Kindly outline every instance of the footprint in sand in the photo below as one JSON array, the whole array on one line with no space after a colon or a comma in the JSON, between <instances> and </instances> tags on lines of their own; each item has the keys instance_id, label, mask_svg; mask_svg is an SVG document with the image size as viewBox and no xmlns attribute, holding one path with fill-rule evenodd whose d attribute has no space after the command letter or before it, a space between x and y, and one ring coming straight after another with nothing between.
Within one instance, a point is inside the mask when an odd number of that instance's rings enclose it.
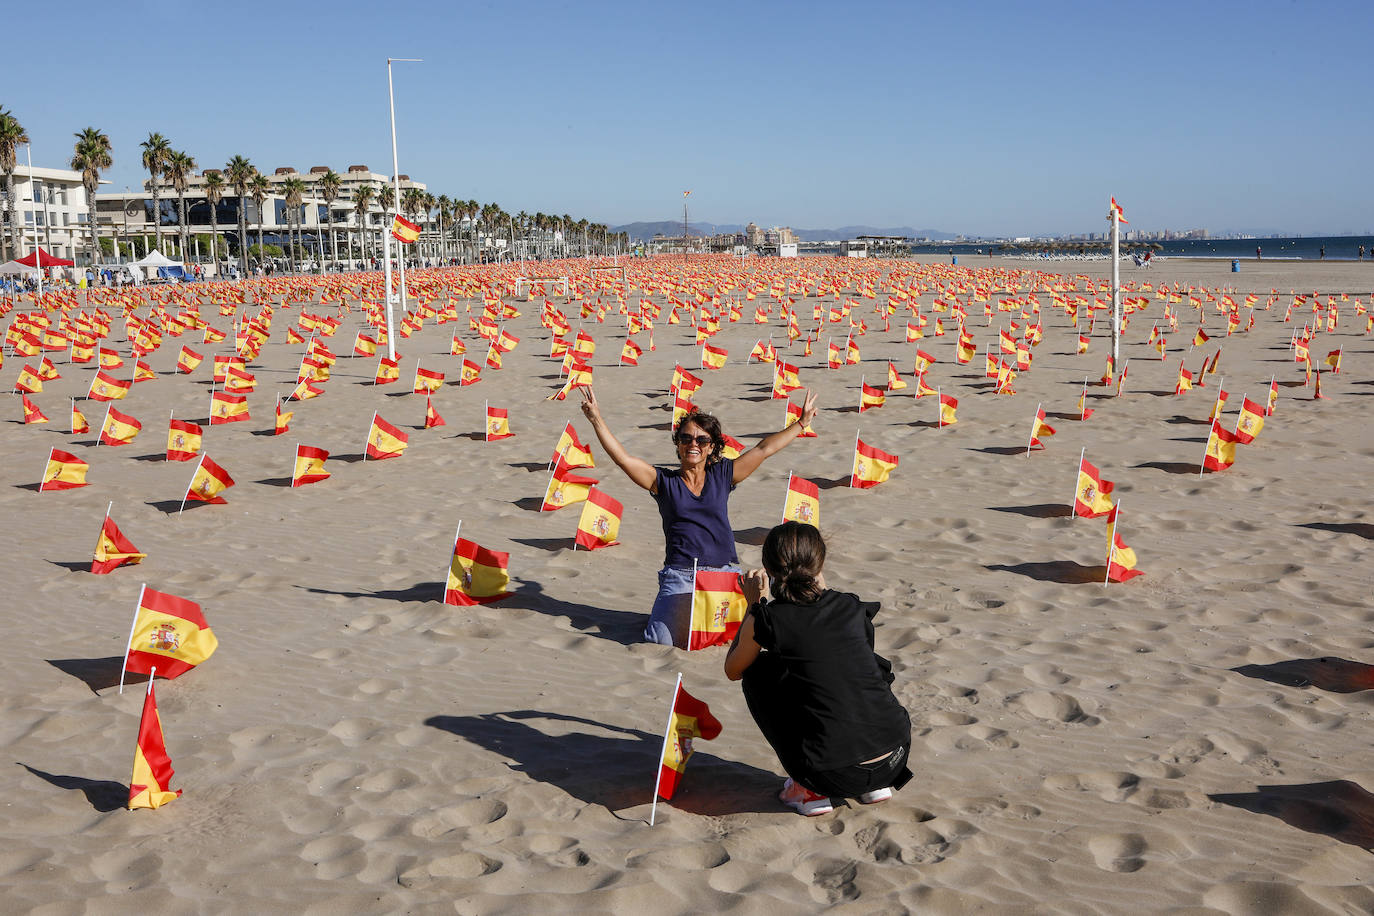
<instances>
[{"instance_id":1,"label":"footprint in sand","mask_svg":"<svg viewBox=\"0 0 1374 916\"><path fill-rule=\"evenodd\" d=\"M1123 802L1137 791L1140 777L1133 773L1122 771L1096 771L1087 773L1075 774L1067 773L1051 774L1045 778L1044 785L1049 789L1064 792L1076 792L1091 793L1109 802Z\"/></svg>"},{"instance_id":2,"label":"footprint in sand","mask_svg":"<svg viewBox=\"0 0 1374 916\"><path fill-rule=\"evenodd\" d=\"M702 871L719 867L732 859L722 844L710 841L684 845L651 850L633 850L626 858L626 867L643 867L654 871L667 868L689 871Z\"/></svg>"},{"instance_id":3,"label":"footprint in sand","mask_svg":"<svg viewBox=\"0 0 1374 916\"><path fill-rule=\"evenodd\" d=\"M1088 842L1088 848L1097 866L1104 871L1120 873L1135 872L1144 866L1144 859L1140 856L1148 849L1144 838L1137 834L1102 834L1092 837Z\"/></svg>"},{"instance_id":4,"label":"footprint in sand","mask_svg":"<svg viewBox=\"0 0 1374 916\"><path fill-rule=\"evenodd\" d=\"M163 860L159 855L149 853L145 850L124 847L96 856L90 863L91 872L100 880L106 882L108 892L115 893L133 891L148 887L159 881Z\"/></svg>"},{"instance_id":5,"label":"footprint in sand","mask_svg":"<svg viewBox=\"0 0 1374 916\"><path fill-rule=\"evenodd\" d=\"M328 836L311 841L302 848L299 854L301 859L315 866L317 876L325 880L333 880L352 875L357 875L367 864L367 856L363 851L366 846L364 841L352 836Z\"/></svg>"},{"instance_id":6,"label":"footprint in sand","mask_svg":"<svg viewBox=\"0 0 1374 916\"><path fill-rule=\"evenodd\" d=\"M816 856L803 861L792 871L795 878L808 885L812 899L822 904L833 904L858 898L858 891L854 883L857 872L858 863L853 860Z\"/></svg>"},{"instance_id":7,"label":"footprint in sand","mask_svg":"<svg viewBox=\"0 0 1374 916\"><path fill-rule=\"evenodd\" d=\"M1059 668L1048 662L1039 662L1025 665L1021 671L1028 681L1038 686L1050 688L1070 682L1072 678L1062 673Z\"/></svg>"},{"instance_id":8,"label":"footprint in sand","mask_svg":"<svg viewBox=\"0 0 1374 916\"><path fill-rule=\"evenodd\" d=\"M1075 697L1067 694L1050 691L1031 691L1014 698L1012 702L1019 706L1022 710L1035 718L1047 721L1092 726L1100 722L1099 718L1085 714Z\"/></svg>"},{"instance_id":9,"label":"footprint in sand","mask_svg":"<svg viewBox=\"0 0 1374 916\"><path fill-rule=\"evenodd\" d=\"M870 856L875 862L896 861L909 865L922 864L933 864L943 860L951 845L941 833L923 824L884 824L879 822L854 833L854 841L860 853Z\"/></svg>"},{"instance_id":10,"label":"footprint in sand","mask_svg":"<svg viewBox=\"0 0 1374 916\"><path fill-rule=\"evenodd\" d=\"M397 881L402 887L422 889L436 883L436 879L474 879L494 872L502 868L502 862L474 852L464 852L414 866L398 876Z\"/></svg>"}]
</instances>

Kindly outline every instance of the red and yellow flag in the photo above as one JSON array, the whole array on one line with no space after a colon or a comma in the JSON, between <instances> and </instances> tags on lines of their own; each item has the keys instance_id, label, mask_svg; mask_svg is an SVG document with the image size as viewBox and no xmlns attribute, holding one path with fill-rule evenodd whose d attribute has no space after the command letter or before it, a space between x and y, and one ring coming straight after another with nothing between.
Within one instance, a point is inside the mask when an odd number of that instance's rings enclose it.
<instances>
[{"instance_id":1,"label":"red and yellow flag","mask_svg":"<svg viewBox=\"0 0 1374 916\"><path fill-rule=\"evenodd\" d=\"M239 395L231 394L225 391L215 391L212 395L212 400L210 422L210 426L249 420L250 418L246 395Z\"/></svg>"},{"instance_id":2,"label":"red and yellow flag","mask_svg":"<svg viewBox=\"0 0 1374 916\"><path fill-rule=\"evenodd\" d=\"M727 360L728 352L725 348L702 343L701 368L715 370L723 368Z\"/></svg>"},{"instance_id":3,"label":"red and yellow flag","mask_svg":"<svg viewBox=\"0 0 1374 916\"><path fill-rule=\"evenodd\" d=\"M404 244L414 243L420 236L420 227L398 214L394 219L391 233L393 237Z\"/></svg>"},{"instance_id":4,"label":"red and yellow flag","mask_svg":"<svg viewBox=\"0 0 1374 916\"><path fill-rule=\"evenodd\" d=\"M217 639L208 624L199 605L180 597L156 591L145 585L141 592L124 666L127 672L148 674L156 666L158 675L168 679L177 677L209 658L217 647Z\"/></svg>"},{"instance_id":5,"label":"red and yellow flag","mask_svg":"<svg viewBox=\"0 0 1374 916\"><path fill-rule=\"evenodd\" d=\"M473 362L465 358L461 366L460 383L461 386L468 386L477 383L480 379L482 368L479 364Z\"/></svg>"},{"instance_id":6,"label":"red and yellow flag","mask_svg":"<svg viewBox=\"0 0 1374 916\"><path fill-rule=\"evenodd\" d=\"M898 465L899 460L897 456L889 454L867 444L856 438L856 444L850 482L852 488L871 488L887 480L892 472Z\"/></svg>"},{"instance_id":7,"label":"red and yellow flag","mask_svg":"<svg viewBox=\"0 0 1374 916\"><path fill-rule=\"evenodd\" d=\"M399 457L408 446L408 434L384 420L379 414L374 412L374 417L369 430L366 448L366 458L383 459Z\"/></svg>"},{"instance_id":8,"label":"red and yellow flag","mask_svg":"<svg viewBox=\"0 0 1374 916\"><path fill-rule=\"evenodd\" d=\"M298 444L294 465L292 480L292 488L299 487L308 484L322 481L330 477L330 472L325 469L325 463L329 456L329 452L323 449Z\"/></svg>"},{"instance_id":9,"label":"red and yellow flag","mask_svg":"<svg viewBox=\"0 0 1374 916\"><path fill-rule=\"evenodd\" d=\"M77 406L75 397L73 398L71 409L71 434L80 434L89 432L90 427L86 418L82 412Z\"/></svg>"},{"instance_id":10,"label":"red and yellow flag","mask_svg":"<svg viewBox=\"0 0 1374 916\"><path fill-rule=\"evenodd\" d=\"M508 413L508 409L492 407L488 405L486 411L486 423L485 432L487 441L509 438L514 435L510 428Z\"/></svg>"},{"instance_id":11,"label":"red and yellow flag","mask_svg":"<svg viewBox=\"0 0 1374 916\"><path fill-rule=\"evenodd\" d=\"M1262 406L1247 398L1243 400L1234 435L1235 441L1242 444L1250 444L1257 438L1264 425L1265 410Z\"/></svg>"},{"instance_id":12,"label":"red and yellow flag","mask_svg":"<svg viewBox=\"0 0 1374 916\"><path fill-rule=\"evenodd\" d=\"M394 382L399 379L399 353L396 359L390 359L386 357L380 357L375 377L375 384L379 385Z\"/></svg>"},{"instance_id":13,"label":"red and yellow flag","mask_svg":"<svg viewBox=\"0 0 1374 916\"><path fill-rule=\"evenodd\" d=\"M620 525L623 514L623 504L593 486L589 491L580 516L574 541L576 546L580 546L588 550L593 550L616 545Z\"/></svg>"},{"instance_id":14,"label":"red and yellow flag","mask_svg":"<svg viewBox=\"0 0 1374 916\"><path fill-rule=\"evenodd\" d=\"M1124 582L1144 574L1135 568L1137 564L1135 552L1123 542L1118 530L1119 506L1114 506L1107 517L1107 538L1108 542L1107 561L1107 581Z\"/></svg>"},{"instance_id":15,"label":"red and yellow flag","mask_svg":"<svg viewBox=\"0 0 1374 916\"><path fill-rule=\"evenodd\" d=\"M223 505L227 501L219 494L235 484L232 478L222 467L203 453L189 484L185 499Z\"/></svg>"},{"instance_id":16,"label":"red and yellow flag","mask_svg":"<svg viewBox=\"0 0 1374 916\"><path fill-rule=\"evenodd\" d=\"M111 406L107 410L99 439L100 443L112 446L117 446L130 443L141 430L141 424L138 420L115 409Z\"/></svg>"},{"instance_id":17,"label":"red and yellow flag","mask_svg":"<svg viewBox=\"0 0 1374 916\"><path fill-rule=\"evenodd\" d=\"M21 394L21 404L24 416L23 422L26 424L39 424L49 422L49 418L44 415L37 405L30 400L26 394Z\"/></svg>"},{"instance_id":18,"label":"red and yellow flag","mask_svg":"<svg viewBox=\"0 0 1374 916\"><path fill-rule=\"evenodd\" d=\"M187 461L195 459L202 444L202 427L194 422L171 419L169 423L166 458L167 461Z\"/></svg>"},{"instance_id":19,"label":"red and yellow flag","mask_svg":"<svg viewBox=\"0 0 1374 916\"><path fill-rule=\"evenodd\" d=\"M171 790L169 785L174 773L165 745L163 732L156 704L152 680L148 685L139 725L129 791L128 809L146 808L155 809L180 796L181 790Z\"/></svg>"},{"instance_id":20,"label":"red and yellow flag","mask_svg":"<svg viewBox=\"0 0 1374 916\"><path fill-rule=\"evenodd\" d=\"M464 606L491 603L509 596L509 553L490 550L479 546L474 542L459 537L456 541L449 572L445 596L445 604Z\"/></svg>"},{"instance_id":21,"label":"red and yellow flag","mask_svg":"<svg viewBox=\"0 0 1374 916\"><path fill-rule=\"evenodd\" d=\"M1056 431L1046 421L1046 414L1042 407L1038 407L1033 423L1028 451L1033 448L1045 449L1042 437L1047 438L1054 435Z\"/></svg>"},{"instance_id":22,"label":"red and yellow flag","mask_svg":"<svg viewBox=\"0 0 1374 916\"><path fill-rule=\"evenodd\" d=\"M413 393L431 393L441 388L445 377L444 373L433 370L424 369L417 365L414 380Z\"/></svg>"},{"instance_id":23,"label":"red and yellow flag","mask_svg":"<svg viewBox=\"0 0 1374 916\"><path fill-rule=\"evenodd\" d=\"M104 370L98 370L93 378L87 395L88 399L99 401L109 401L125 398L132 386L132 382L128 380L120 380L108 375Z\"/></svg>"},{"instance_id":24,"label":"red and yellow flag","mask_svg":"<svg viewBox=\"0 0 1374 916\"><path fill-rule=\"evenodd\" d=\"M817 485L810 480L792 475L789 479L785 500L782 521L796 521L819 528L819 490Z\"/></svg>"},{"instance_id":25,"label":"red and yellow flag","mask_svg":"<svg viewBox=\"0 0 1374 916\"><path fill-rule=\"evenodd\" d=\"M696 570L689 638L687 650L696 650L716 645L728 645L736 634L748 608L748 603L739 583L739 573L715 570Z\"/></svg>"},{"instance_id":26,"label":"red and yellow flag","mask_svg":"<svg viewBox=\"0 0 1374 916\"><path fill-rule=\"evenodd\" d=\"M139 552L110 517L106 516L103 521L97 544L94 550L91 574L107 574L124 564L136 564L146 557L145 553Z\"/></svg>"},{"instance_id":27,"label":"red and yellow flag","mask_svg":"<svg viewBox=\"0 0 1374 916\"><path fill-rule=\"evenodd\" d=\"M600 482L594 479L573 474L564 461L560 460L555 465L549 481L540 511L553 511L587 499L591 488Z\"/></svg>"},{"instance_id":28,"label":"red and yellow flag","mask_svg":"<svg viewBox=\"0 0 1374 916\"><path fill-rule=\"evenodd\" d=\"M555 462L561 457L566 466L572 468L591 468L595 466L591 449L580 441L570 420L566 425L555 446L554 457Z\"/></svg>"},{"instance_id":29,"label":"red and yellow flag","mask_svg":"<svg viewBox=\"0 0 1374 916\"><path fill-rule=\"evenodd\" d=\"M188 346L183 345L178 357L177 364L178 371L184 374L189 374L199 366L203 360L203 355L195 352Z\"/></svg>"},{"instance_id":30,"label":"red and yellow flag","mask_svg":"<svg viewBox=\"0 0 1374 916\"><path fill-rule=\"evenodd\" d=\"M907 387L907 383L902 379L900 373L894 363L888 362L888 377L887 390L891 391L903 389Z\"/></svg>"},{"instance_id":31,"label":"red and yellow flag","mask_svg":"<svg viewBox=\"0 0 1374 916\"><path fill-rule=\"evenodd\" d=\"M294 415L294 411L282 411L282 401L277 401L275 407L274 429L273 434L274 436L283 434L289 430L289 425ZM308 383L302 383L308 387Z\"/></svg>"},{"instance_id":32,"label":"red and yellow flag","mask_svg":"<svg viewBox=\"0 0 1374 916\"><path fill-rule=\"evenodd\" d=\"M958 400L951 395L938 394L939 402L939 420L937 426L942 427L945 425L954 425L957 421L957 413Z\"/></svg>"},{"instance_id":33,"label":"red and yellow flag","mask_svg":"<svg viewBox=\"0 0 1374 916\"><path fill-rule=\"evenodd\" d=\"M721 724L711 713L707 704L693 697L683 688L679 676L670 712L656 785L656 795L668 801L672 798L685 773L686 766L694 752L693 743L698 738L710 741L720 734Z\"/></svg>"},{"instance_id":34,"label":"red and yellow flag","mask_svg":"<svg viewBox=\"0 0 1374 916\"><path fill-rule=\"evenodd\" d=\"M1108 513L1113 508L1114 503L1110 496L1114 488L1114 482L1102 479L1099 470L1091 463L1081 458L1077 478L1074 507L1074 514L1081 517L1092 518L1100 517Z\"/></svg>"},{"instance_id":35,"label":"red and yellow flag","mask_svg":"<svg viewBox=\"0 0 1374 916\"><path fill-rule=\"evenodd\" d=\"M861 382L861 396L859 408L860 413L865 412L867 410L883 406L885 402L884 390L870 386L865 383Z\"/></svg>"},{"instance_id":36,"label":"red and yellow flag","mask_svg":"<svg viewBox=\"0 0 1374 916\"><path fill-rule=\"evenodd\" d=\"M1219 423L1214 421L1211 427L1202 466L1205 470L1218 471L1228 468L1233 464L1236 458L1236 438L1233 433L1222 428Z\"/></svg>"},{"instance_id":37,"label":"red and yellow flag","mask_svg":"<svg viewBox=\"0 0 1374 916\"><path fill-rule=\"evenodd\" d=\"M431 397L427 395L426 402L426 410L424 424L424 428L433 428L446 425L445 420L443 418L433 406Z\"/></svg>"},{"instance_id":38,"label":"red and yellow flag","mask_svg":"<svg viewBox=\"0 0 1374 916\"><path fill-rule=\"evenodd\" d=\"M376 339L363 333L362 331L358 331L355 340L353 351L354 355L361 356L371 356L376 354L378 344Z\"/></svg>"},{"instance_id":39,"label":"red and yellow flag","mask_svg":"<svg viewBox=\"0 0 1374 916\"><path fill-rule=\"evenodd\" d=\"M69 453L53 448L46 465L43 479L40 483L39 491L79 488L88 485L85 477L89 466L86 462Z\"/></svg>"}]
</instances>

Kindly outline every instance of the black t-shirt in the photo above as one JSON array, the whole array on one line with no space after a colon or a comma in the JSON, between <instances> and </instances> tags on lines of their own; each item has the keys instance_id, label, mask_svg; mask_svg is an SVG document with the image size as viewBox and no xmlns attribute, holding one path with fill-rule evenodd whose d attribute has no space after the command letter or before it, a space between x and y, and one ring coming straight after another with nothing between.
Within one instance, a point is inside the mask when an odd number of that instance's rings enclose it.
<instances>
[{"instance_id":1,"label":"black t-shirt","mask_svg":"<svg viewBox=\"0 0 1374 916\"><path fill-rule=\"evenodd\" d=\"M754 609L754 640L780 663L784 673L778 694L780 701L795 704L787 718L795 729L799 753L807 765L815 769L837 769L872 759L910 742L910 719L891 691L891 663L875 653L873 619L880 604L860 601L855 594L826 590L814 604L768 603Z\"/></svg>"}]
</instances>

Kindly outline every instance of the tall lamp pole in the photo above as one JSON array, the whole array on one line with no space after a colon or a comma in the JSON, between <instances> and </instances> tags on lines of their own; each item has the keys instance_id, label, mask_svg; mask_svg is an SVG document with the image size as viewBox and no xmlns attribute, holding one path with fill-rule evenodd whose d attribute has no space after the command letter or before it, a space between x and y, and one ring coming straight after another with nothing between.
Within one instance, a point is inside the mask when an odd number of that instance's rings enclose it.
<instances>
[{"instance_id":1,"label":"tall lamp pole","mask_svg":"<svg viewBox=\"0 0 1374 916\"><path fill-rule=\"evenodd\" d=\"M422 62L422 59L399 59L387 58L391 142L393 157L393 186L394 196L393 205L398 214L401 202L395 121L394 90L392 75L392 62ZM384 247L385 286L388 354L389 359L395 360L395 342L392 290L392 273L390 263L390 230L384 226ZM405 308L405 293L403 255L398 244L398 253L401 253L401 280L400 301L403 312Z\"/></svg>"},{"instance_id":2,"label":"tall lamp pole","mask_svg":"<svg viewBox=\"0 0 1374 916\"><path fill-rule=\"evenodd\" d=\"M1113 352L1113 368L1119 365L1119 349L1122 324L1119 268L1119 224L1125 222L1122 209L1112 196L1109 209L1111 265Z\"/></svg>"},{"instance_id":3,"label":"tall lamp pole","mask_svg":"<svg viewBox=\"0 0 1374 916\"><path fill-rule=\"evenodd\" d=\"M684 233L684 264L688 262L689 240L689 234L688 211L687 199L693 191L687 190L683 192L683 211Z\"/></svg>"}]
</instances>

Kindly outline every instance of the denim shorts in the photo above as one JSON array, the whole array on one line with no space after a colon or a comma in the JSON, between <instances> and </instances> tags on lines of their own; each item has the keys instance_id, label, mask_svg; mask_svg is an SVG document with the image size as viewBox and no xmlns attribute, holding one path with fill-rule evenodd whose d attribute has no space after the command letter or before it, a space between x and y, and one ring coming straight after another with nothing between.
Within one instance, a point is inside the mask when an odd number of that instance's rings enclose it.
<instances>
[{"instance_id":1,"label":"denim shorts","mask_svg":"<svg viewBox=\"0 0 1374 916\"><path fill-rule=\"evenodd\" d=\"M694 589L694 572L692 568L665 567L658 572L659 589L643 636L646 642L687 648L690 630L692 596ZM740 567L736 564L717 567L698 566L696 571L719 571L740 572Z\"/></svg>"}]
</instances>

